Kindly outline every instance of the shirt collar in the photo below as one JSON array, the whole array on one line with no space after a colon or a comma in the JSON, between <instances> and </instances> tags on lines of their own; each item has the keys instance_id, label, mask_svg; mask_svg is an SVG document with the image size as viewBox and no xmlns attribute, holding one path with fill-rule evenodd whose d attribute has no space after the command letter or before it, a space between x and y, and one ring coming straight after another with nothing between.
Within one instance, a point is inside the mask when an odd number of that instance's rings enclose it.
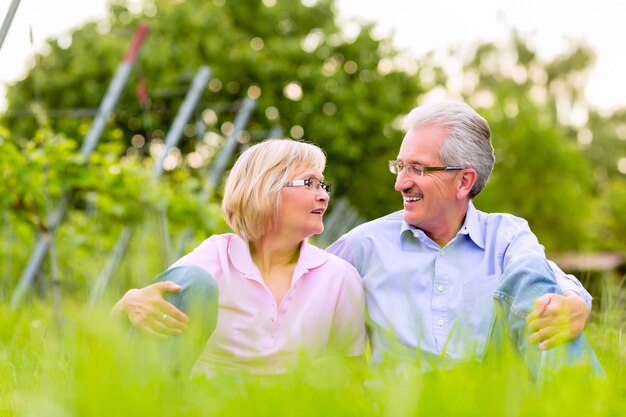
<instances>
[{"instance_id":1,"label":"shirt collar","mask_svg":"<svg viewBox=\"0 0 626 417\"><path fill-rule=\"evenodd\" d=\"M483 250L485 247L485 241L484 234L480 226L478 211L471 200L468 205L467 213L463 224L457 235L460 234L466 235L478 246ZM422 230L409 224L403 218L400 233L401 237L407 230L410 234L415 236L422 240L426 235Z\"/></svg>"},{"instance_id":2,"label":"shirt collar","mask_svg":"<svg viewBox=\"0 0 626 417\"><path fill-rule=\"evenodd\" d=\"M472 201L470 201L468 207L464 223L459 232L461 234L468 235L474 243L482 249L486 248L485 247L485 236L480 224L479 214Z\"/></svg>"},{"instance_id":3,"label":"shirt collar","mask_svg":"<svg viewBox=\"0 0 626 417\"><path fill-rule=\"evenodd\" d=\"M228 254L234 268L247 277L254 279L261 279L258 268L252 260L248 242L237 235L233 234L228 247ZM300 254L294 273L294 283L301 275L310 270L318 267L327 262L329 255L324 251L304 241L301 245Z\"/></svg>"}]
</instances>

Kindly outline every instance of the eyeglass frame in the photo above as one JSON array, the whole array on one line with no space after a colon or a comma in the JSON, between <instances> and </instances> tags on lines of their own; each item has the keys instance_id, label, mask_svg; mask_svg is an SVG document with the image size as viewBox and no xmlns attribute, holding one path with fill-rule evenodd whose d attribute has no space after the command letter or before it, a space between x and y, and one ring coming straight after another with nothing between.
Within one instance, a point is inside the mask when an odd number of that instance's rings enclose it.
<instances>
[{"instance_id":1,"label":"eyeglass frame","mask_svg":"<svg viewBox=\"0 0 626 417\"><path fill-rule=\"evenodd\" d=\"M417 163L405 163L398 160L389 160L389 171L394 174L398 175L406 168L408 168L406 172L408 176L416 176L423 177L424 173L436 171L456 171L466 169L465 167L455 166L446 166L442 167L438 166L423 166ZM419 174L413 174L416 170ZM415 168L419 166L419 169Z\"/></svg>"},{"instance_id":2,"label":"eyeglass frame","mask_svg":"<svg viewBox=\"0 0 626 417\"><path fill-rule=\"evenodd\" d=\"M302 186L306 187L311 190L313 190L311 187L311 180L315 180L320 184L314 188L315 191L322 189L327 193L330 194L332 189L332 184L321 180L315 177L311 177L307 179L289 181L284 184L283 183L283 187L297 187Z\"/></svg>"}]
</instances>

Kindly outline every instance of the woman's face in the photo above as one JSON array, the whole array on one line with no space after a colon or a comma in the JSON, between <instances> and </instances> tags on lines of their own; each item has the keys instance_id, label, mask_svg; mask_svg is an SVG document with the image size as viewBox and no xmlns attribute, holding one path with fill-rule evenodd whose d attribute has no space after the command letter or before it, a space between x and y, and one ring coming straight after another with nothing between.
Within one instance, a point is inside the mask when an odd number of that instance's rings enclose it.
<instances>
[{"instance_id":1,"label":"woman's face","mask_svg":"<svg viewBox=\"0 0 626 417\"><path fill-rule=\"evenodd\" d=\"M329 195L316 179L322 181L324 180L322 172L318 170L299 171L290 178L290 181L296 181L296 185L283 187L281 191L282 204L279 213L279 229L281 233L292 233L299 242L313 235L321 233L324 229L323 221L322 220L328 204L329 199ZM297 182L299 180L306 180L313 179L308 186Z\"/></svg>"}]
</instances>

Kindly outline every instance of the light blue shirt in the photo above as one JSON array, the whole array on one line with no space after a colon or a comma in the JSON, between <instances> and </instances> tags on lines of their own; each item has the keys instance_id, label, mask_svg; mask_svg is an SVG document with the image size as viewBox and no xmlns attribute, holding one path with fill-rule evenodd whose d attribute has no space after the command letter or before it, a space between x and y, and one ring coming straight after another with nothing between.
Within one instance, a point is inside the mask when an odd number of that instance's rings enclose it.
<instances>
[{"instance_id":1,"label":"light blue shirt","mask_svg":"<svg viewBox=\"0 0 626 417\"><path fill-rule=\"evenodd\" d=\"M366 290L368 320L374 362L379 362L389 353L396 359L400 354L427 359L444 358L453 362L483 357L494 320L494 291L500 283L503 270L510 262L529 254L545 257L544 250L524 219L507 214L480 212L470 202L463 226L453 239L442 249L422 231L403 221L403 211L399 211L357 227L332 244L327 250L353 264L363 278ZM563 291L574 290L590 305L592 298L575 277L563 273L555 264L550 264Z\"/></svg>"}]
</instances>

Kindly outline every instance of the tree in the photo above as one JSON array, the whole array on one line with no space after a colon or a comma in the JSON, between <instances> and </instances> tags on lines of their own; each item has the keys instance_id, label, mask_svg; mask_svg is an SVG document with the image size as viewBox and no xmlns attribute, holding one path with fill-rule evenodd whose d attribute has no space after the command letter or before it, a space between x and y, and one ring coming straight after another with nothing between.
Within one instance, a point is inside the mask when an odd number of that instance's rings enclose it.
<instances>
[{"instance_id":1,"label":"tree","mask_svg":"<svg viewBox=\"0 0 626 417\"><path fill-rule=\"evenodd\" d=\"M395 121L409 110L426 91L445 89L448 94L467 101L489 120L498 162L489 185L476 201L484 210L511 212L525 218L549 250L588 249L599 246L590 229L600 210L594 198L602 199L607 178L623 184L623 174L616 168L623 153L624 119L619 111L613 116L601 116L585 103L582 88L594 54L584 45L574 45L571 50L547 62L542 61L530 45L514 32L509 45L478 44L469 57L453 49L449 59L459 63L462 86L455 90L451 75L428 55L417 60L418 71L409 72L396 65L401 56L389 39L374 39L370 25L362 25L355 36L348 38L335 23L332 0L307 1L267 0L200 1L146 0L138 12L122 1L112 1L107 20L89 23L72 33L72 42L51 40L47 53L40 56L26 78L8 90L9 113L3 118L15 142L31 139L38 126L35 118L25 116L34 103L48 112L51 129L79 139L86 131L91 118L62 117L71 109L92 109L96 107L138 21L148 21L152 29L130 84L148 86L149 100L141 103L127 87L102 142L119 144L125 160L148 164L168 129L193 76L199 65L210 65L214 73L195 116L197 121L186 126L178 165L169 178L178 184L194 178L196 191L204 179L204 168L229 130L239 102L246 96L258 97L258 104L247 130L240 138L242 143L258 141L275 125L280 125L288 137L305 138L320 145L328 154L327 178L335 184L335 196L346 195L364 218L371 219L402 207L385 162L396 154L402 135ZM183 155L196 154L195 163Z\"/></svg>"},{"instance_id":2,"label":"tree","mask_svg":"<svg viewBox=\"0 0 626 417\"><path fill-rule=\"evenodd\" d=\"M280 125L287 136L307 139L319 145L327 152L329 161L326 176L335 183L337 195L346 195L364 217L371 218L398 207L398 199L390 185L394 179L386 171L386 160L395 155L401 134L390 126L393 119L410 109L421 90L418 78L391 65L398 53L387 39L375 39L366 24L353 39L348 39L335 24L332 0L321 0L309 7L298 1L216 0L190 0L183 2L171 0L145 1L141 12L133 13L124 1L112 1L108 21L89 23L75 31L69 48L52 39L49 43L49 52L38 57L28 76L10 89L7 97L9 112L6 122L15 136L31 137L37 125L35 119L21 116L35 101L52 115L79 109L96 107L127 44L132 30L140 21L147 21L152 30L140 56L140 68L131 79L132 84L146 82L152 103L142 108L129 87L119 102L115 116L103 138L105 142L123 142L133 157L140 157L167 132L191 78L200 65L209 64L214 74L197 112L198 124L190 124L185 130L186 139L180 145L184 154L196 151L203 156L205 162L228 130L238 104L246 95L258 97L258 105L242 141L262 139L274 125ZM78 139L91 119L59 117L52 120L52 127ZM132 147L133 136L140 145Z\"/></svg>"},{"instance_id":3,"label":"tree","mask_svg":"<svg viewBox=\"0 0 626 417\"><path fill-rule=\"evenodd\" d=\"M478 46L463 68L465 82L460 95L476 108L490 123L497 162L489 184L477 198L477 205L488 211L499 211L512 213L527 219L542 244L552 250L582 249L588 242L587 222L591 213L591 200L593 181L590 164L576 141L575 127L568 122L571 109L580 98L582 85L575 82L575 75L587 69L593 55L586 48L579 46L550 62L543 63L525 41L513 32L511 45L503 48L488 43Z\"/></svg>"},{"instance_id":4,"label":"tree","mask_svg":"<svg viewBox=\"0 0 626 417\"><path fill-rule=\"evenodd\" d=\"M594 215L589 225L594 234L594 246L607 250L620 250L626 252L626 243L623 238L624 229L626 225L623 209L626 202L626 112L622 109L608 115L603 115L596 112L590 112L588 125L579 134L579 139L593 167L593 176L596 186L596 195L594 207Z\"/></svg>"}]
</instances>

